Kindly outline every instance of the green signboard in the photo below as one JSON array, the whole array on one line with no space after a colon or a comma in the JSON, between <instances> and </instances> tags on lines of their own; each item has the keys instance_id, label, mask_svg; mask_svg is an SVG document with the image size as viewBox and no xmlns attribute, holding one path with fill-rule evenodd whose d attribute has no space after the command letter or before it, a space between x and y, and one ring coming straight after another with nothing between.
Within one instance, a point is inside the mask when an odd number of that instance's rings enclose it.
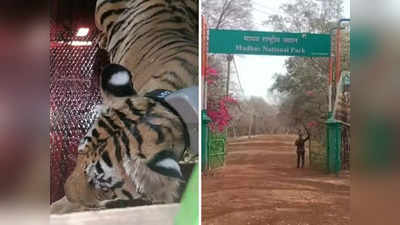
<instances>
[{"instance_id":1,"label":"green signboard","mask_svg":"<svg viewBox=\"0 0 400 225\"><path fill-rule=\"evenodd\" d=\"M331 49L331 39L330 35L326 34L296 33L265 32L233 30L220 30L210 29L209 36L209 53L236 54L267 55L292 56L319 57L329 57Z\"/></svg>"}]
</instances>

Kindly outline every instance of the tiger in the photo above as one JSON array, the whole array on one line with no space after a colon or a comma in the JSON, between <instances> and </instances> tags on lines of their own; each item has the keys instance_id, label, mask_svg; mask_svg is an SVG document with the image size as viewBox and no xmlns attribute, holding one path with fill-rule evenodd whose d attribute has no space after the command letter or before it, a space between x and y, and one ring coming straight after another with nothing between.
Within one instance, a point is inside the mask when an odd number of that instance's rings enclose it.
<instances>
[{"instance_id":1,"label":"tiger","mask_svg":"<svg viewBox=\"0 0 400 225\"><path fill-rule=\"evenodd\" d=\"M157 89L177 90L198 84L198 0L153 0L149 1L143 0L98 0L96 5L95 20L96 26L101 32L98 44L110 54L110 61L124 66L135 75L133 81L136 89L142 94Z\"/></svg>"},{"instance_id":2,"label":"tiger","mask_svg":"<svg viewBox=\"0 0 400 225\"><path fill-rule=\"evenodd\" d=\"M189 146L185 124L179 114L159 97L166 92L170 93L184 88L198 85L198 0L98 0L96 4L95 23L100 32L98 46L109 53L110 64L105 67L100 77L100 87L103 103L97 110L97 118L78 146L78 154L75 168L65 183L64 188L66 198L71 203L89 207L105 206L119 200L142 201L146 204L177 202L178 190L183 181L182 172L178 163L183 153Z\"/></svg>"}]
</instances>

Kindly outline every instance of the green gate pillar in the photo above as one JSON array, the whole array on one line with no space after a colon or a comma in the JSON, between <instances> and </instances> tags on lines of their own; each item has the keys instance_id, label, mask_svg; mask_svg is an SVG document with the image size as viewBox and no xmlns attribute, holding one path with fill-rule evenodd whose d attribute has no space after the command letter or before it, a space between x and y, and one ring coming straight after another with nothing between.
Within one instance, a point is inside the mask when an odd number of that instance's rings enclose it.
<instances>
[{"instance_id":1,"label":"green gate pillar","mask_svg":"<svg viewBox=\"0 0 400 225\"><path fill-rule=\"evenodd\" d=\"M202 110L202 126L201 130L202 134L201 141L202 154L201 158L202 162L201 168L203 172L207 167L208 163L207 161L209 152L208 154L208 133L209 129L208 128L208 123L212 120L207 116L207 112L206 110Z\"/></svg>"},{"instance_id":2,"label":"green gate pillar","mask_svg":"<svg viewBox=\"0 0 400 225\"><path fill-rule=\"evenodd\" d=\"M334 119L333 116L329 116L331 117L326 121L327 129L327 141L326 145L327 151L327 167L328 173L334 173L338 174L341 168L341 159L340 155L341 149L341 143L342 143L341 139L342 135L341 136L342 127L341 123Z\"/></svg>"}]
</instances>

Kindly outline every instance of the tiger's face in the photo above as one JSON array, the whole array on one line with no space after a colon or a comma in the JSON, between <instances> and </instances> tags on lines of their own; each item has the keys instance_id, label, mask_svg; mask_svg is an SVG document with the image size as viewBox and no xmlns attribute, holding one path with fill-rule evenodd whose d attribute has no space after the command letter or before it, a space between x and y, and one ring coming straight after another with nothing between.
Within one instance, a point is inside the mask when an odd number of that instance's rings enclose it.
<instances>
[{"instance_id":1,"label":"tiger's face","mask_svg":"<svg viewBox=\"0 0 400 225\"><path fill-rule=\"evenodd\" d=\"M98 205L100 201L115 199L124 199L129 200L141 198L156 202L171 202L175 200L177 191L181 181L181 173L178 162L182 155L185 148L184 127L178 116L167 108L161 103L151 98L137 95L132 85L130 72L120 65L111 64L103 70L101 81L101 89L105 105L99 110L97 119L82 140L78 148L78 156L75 169L65 184L65 192L69 201L89 206Z\"/></svg>"},{"instance_id":2,"label":"tiger's face","mask_svg":"<svg viewBox=\"0 0 400 225\"><path fill-rule=\"evenodd\" d=\"M95 205L104 200L113 199L147 199L153 202L173 202L176 197L177 190L181 181L181 172L177 162L185 149L184 126L178 116L162 104L144 95L156 89L177 90L198 84L198 0L167 1L161 0L124 0L118 1L98 0L96 5L95 20L97 28L101 31L99 46L109 53L112 65L103 72L101 80L101 90L105 107L81 143L76 168L65 184L65 192L68 200L86 205Z\"/></svg>"}]
</instances>

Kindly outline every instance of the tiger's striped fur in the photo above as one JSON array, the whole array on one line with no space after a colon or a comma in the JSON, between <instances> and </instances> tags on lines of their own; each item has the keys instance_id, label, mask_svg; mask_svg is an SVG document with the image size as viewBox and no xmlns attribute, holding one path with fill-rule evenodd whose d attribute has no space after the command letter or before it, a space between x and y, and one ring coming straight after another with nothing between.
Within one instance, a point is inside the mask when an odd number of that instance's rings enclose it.
<instances>
[{"instance_id":1,"label":"tiger's striped fur","mask_svg":"<svg viewBox=\"0 0 400 225\"><path fill-rule=\"evenodd\" d=\"M123 65L134 74L133 82L139 93L143 94L156 89L177 90L198 84L198 0L153 0L149 1L143 0L97 0L95 20L98 28L102 33L100 46L108 51L111 55L110 59L112 63Z\"/></svg>"},{"instance_id":2,"label":"tiger's striped fur","mask_svg":"<svg viewBox=\"0 0 400 225\"><path fill-rule=\"evenodd\" d=\"M149 97L137 95L133 89L122 96L116 96L111 89L102 84L102 93L110 100L108 105L104 105L98 113L98 117L81 142L78 148L77 166L65 184L66 197L72 202L78 202L85 205L98 205L102 200L122 199L127 200L142 199L157 203L172 202L177 199L177 191L181 182L181 173L177 162L181 157L186 147L184 127L178 115L168 109L161 103ZM117 65L106 66L105 72L110 67L121 67ZM171 162L166 166L157 164ZM167 154L165 158L160 158L161 154ZM129 83L126 87L133 87ZM164 169L165 174L159 171ZM102 79L102 83L107 82ZM122 73L118 72L113 75Z\"/></svg>"},{"instance_id":3,"label":"tiger's striped fur","mask_svg":"<svg viewBox=\"0 0 400 225\"><path fill-rule=\"evenodd\" d=\"M98 206L109 200L122 199L128 200L141 199L155 203L168 203L176 200L178 188L181 182L179 167L177 163L186 146L184 125L178 115L159 102L144 95L148 92L159 89L173 91L198 84L198 5L196 0L98 0L95 17L96 25L102 32L99 42L100 47L109 51L111 63L121 65L129 74L129 84L122 84L125 77L116 78L114 84L104 83L111 81L103 78L107 75L102 74L101 89L104 102L104 106L95 122L80 144L76 167L64 186L67 199L71 202L89 206Z\"/></svg>"}]
</instances>

